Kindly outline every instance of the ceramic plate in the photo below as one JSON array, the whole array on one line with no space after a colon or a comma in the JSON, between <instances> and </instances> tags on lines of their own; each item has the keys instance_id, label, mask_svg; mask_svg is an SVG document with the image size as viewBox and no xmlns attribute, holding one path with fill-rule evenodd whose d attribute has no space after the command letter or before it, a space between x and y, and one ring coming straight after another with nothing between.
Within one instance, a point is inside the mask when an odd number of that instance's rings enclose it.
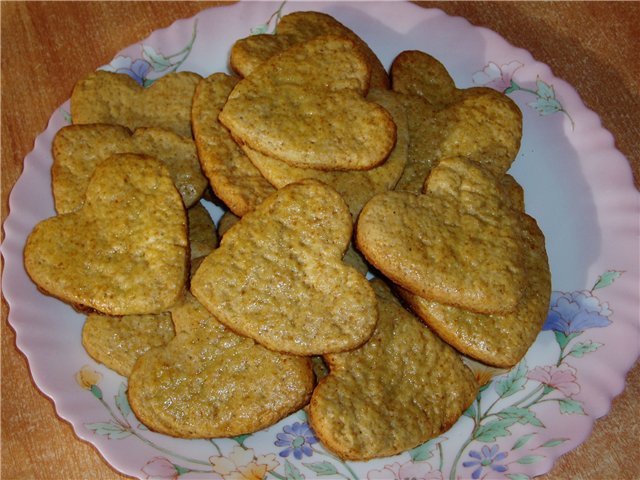
<instances>
[{"instance_id":1,"label":"ceramic plate","mask_svg":"<svg viewBox=\"0 0 640 480\"><path fill-rule=\"evenodd\" d=\"M524 118L524 136L521 150L511 172L525 188L527 211L537 219L546 236L554 289L546 326L526 357L515 369L491 381L453 428L432 441L397 456L362 463L341 461L326 452L309 428L304 412L299 412L261 432L232 439L180 440L150 432L135 419L126 401L126 380L91 360L83 350L80 339L83 317L61 302L40 294L24 273L21 248L35 223L54 214L50 185L51 143L56 131L69 122L69 102L53 113L47 129L38 137L10 198L11 213L5 224L3 291L10 305L9 321L17 333L17 346L26 354L36 386L53 399L59 416L71 423L77 435L93 444L114 468L132 477L255 478L414 478L503 477L521 479L548 472L556 458L586 440L595 419L609 411L611 399L623 390L626 373L638 356L638 224L640 201L626 160L614 147L612 136L601 127L598 115L586 109L575 90L524 50L513 47L492 31L470 25L466 20L405 3L327 3L281 4L257 2L231 5L204 11L192 18L181 20L118 53L105 69L126 72L144 84L174 69L194 71L204 76L227 69L228 52L235 39L259 32L272 32L279 16L297 9L318 10L331 14L362 36L388 67L399 51L421 49L442 61L460 88L483 85L506 92L521 108ZM214 216L221 213L209 205Z\"/></svg>"}]
</instances>

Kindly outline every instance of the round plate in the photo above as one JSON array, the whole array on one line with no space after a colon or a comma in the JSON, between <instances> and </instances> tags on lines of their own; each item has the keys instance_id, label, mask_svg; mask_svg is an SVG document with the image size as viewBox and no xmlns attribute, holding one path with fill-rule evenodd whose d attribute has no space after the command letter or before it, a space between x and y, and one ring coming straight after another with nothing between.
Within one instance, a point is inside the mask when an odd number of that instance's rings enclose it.
<instances>
[{"instance_id":1,"label":"round plate","mask_svg":"<svg viewBox=\"0 0 640 480\"><path fill-rule=\"evenodd\" d=\"M513 47L492 31L470 25L466 20L406 3L328 3L281 4L257 2L236 4L203 11L193 18L181 20L118 53L105 69L126 72L144 84L172 70L192 70L204 76L227 69L229 49L236 39L260 32L272 32L279 16L297 9L322 11L331 14L365 39L387 67L402 50L418 49L441 60L460 88L484 85L506 92L523 111L524 133L521 150L510 172L523 185L528 213L537 219L545 234L553 279L553 296L546 325L524 360L515 369L491 381L457 423L441 436L401 455L365 462L343 462L327 452L315 438L302 411L261 432L231 439L178 440L146 430L133 416L126 399L126 380L90 359L79 342L83 317L65 304L39 293L24 271L21 254L26 238L36 223L54 214L50 185L51 141L58 130L69 122L69 102L53 113L47 129L38 137L10 197L10 214L5 224L3 292L10 306L9 322L16 331L18 348L26 354L36 386L53 399L58 415L72 424L77 435L94 444L112 467L135 478L161 477L236 478L240 475L281 478L414 478L503 477L519 480L547 472L557 457L579 445L587 436L595 419L607 413L612 398L624 389L625 374L638 357L639 266L638 249L640 202L625 158L614 148L612 136L601 127L598 116L586 108L572 87L554 76L546 65L536 62L527 51ZM221 212L208 204L215 217Z\"/></svg>"}]
</instances>

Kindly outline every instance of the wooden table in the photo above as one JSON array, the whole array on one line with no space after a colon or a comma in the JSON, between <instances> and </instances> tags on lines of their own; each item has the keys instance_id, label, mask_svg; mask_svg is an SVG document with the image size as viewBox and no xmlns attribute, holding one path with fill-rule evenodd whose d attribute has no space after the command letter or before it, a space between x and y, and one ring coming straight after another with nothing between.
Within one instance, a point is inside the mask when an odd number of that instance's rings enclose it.
<instances>
[{"instance_id":1,"label":"wooden table","mask_svg":"<svg viewBox=\"0 0 640 480\"><path fill-rule=\"evenodd\" d=\"M216 4L210 2L2 2L2 222L8 214L8 194L21 173L24 156L32 149L34 139L46 126L51 112L68 98L75 81L98 66L108 63L117 51L144 38L153 31ZM545 3L420 2L427 7L437 6L450 14L463 16L473 23L493 29L513 44L529 50L536 59L550 66L555 75L566 80L577 89L587 106L600 114L605 128L613 132L618 147L629 160L635 173L636 185L640 185L640 63L638 53L640 49L640 3ZM52 403L39 392L32 382L24 356L17 351L13 332L7 323L7 304L2 301L2 479L103 479L124 478L108 466L93 447L77 439L68 424L57 418ZM592 436L579 448L562 457L546 477L550 479L640 478L640 430L639 426L640 368L637 363L628 375L626 391L613 401L611 413L596 423Z\"/></svg>"}]
</instances>

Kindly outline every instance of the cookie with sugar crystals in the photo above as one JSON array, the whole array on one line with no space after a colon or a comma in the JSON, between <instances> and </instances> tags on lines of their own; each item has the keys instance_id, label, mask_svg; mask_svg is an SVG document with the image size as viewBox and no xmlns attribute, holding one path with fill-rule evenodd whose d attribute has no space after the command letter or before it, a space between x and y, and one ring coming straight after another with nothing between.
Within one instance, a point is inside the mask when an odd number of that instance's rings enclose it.
<instances>
[{"instance_id":1,"label":"cookie with sugar crystals","mask_svg":"<svg viewBox=\"0 0 640 480\"><path fill-rule=\"evenodd\" d=\"M53 164L52 169L52 186L57 213L67 213L76 209L83 204L87 184L97 164L101 161L117 153L132 153L148 155L162 161L167 167L187 207L196 203L202 196L208 184L207 180L202 173L195 145L192 139L182 137L171 131L159 128L140 128L133 132L120 125L97 124L71 125L64 127L57 132L52 145Z\"/></svg>"},{"instance_id":2,"label":"cookie with sugar crystals","mask_svg":"<svg viewBox=\"0 0 640 480\"><path fill-rule=\"evenodd\" d=\"M397 191L380 194L369 201L361 213L356 228L356 244L368 261L394 282L414 294L427 299L481 313L508 313L514 311L525 289L527 273L525 268L522 235L524 213L511 207L504 197L499 178L475 162L461 157L455 157L442 160L431 172L423 195Z\"/></svg>"},{"instance_id":3,"label":"cookie with sugar crystals","mask_svg":"<svg viewBox=\"0 0 640 480\"><path fill-rule=\"evenodd\" d=\"M131 154L117 154L98 164L88 185L84 205L71 213L54 216L37 224L27 239L24 254L25 268L32 279L41 290L80 309L93 310L112 315L147 314L164 312L183 295L188 274L188 256L187 217L181 197L164 165L151 157Z\"/></svg>"},{"instance_id":4,"label":"cookie with sugar crystals","mask_svg":"<svg viewBox=\"0 0 640 480\"><path fill-rule=\"evenodd\" d=\"M363 275L342 260L351 238L352 220L346 205L338 193L321 182L307 180L287 186L276 192L224 234L220 246L205 259L192 278L191 292L217 318L231 329L256 341L273 350L302 355L313 355L346 350L359 346L369 338L377 322L377 305L373 291Z\"/></svg>"},{"instance_id":5,"label":"cookie with sugar crystals","mask_svg":"<svg viewBox=\"0 0 640 480\"><path fill-rule=\"evenodd\" d=\"M381 280L373 280L372 284L378 300L380 316L376 329L370 341L358 348L348 352L324 355L324 360L329 366L329 374L320 381L313 394L308 411L310 423L318 437L327 448L343 459L362 460L393 455L417 446L447 430L462 414L475 398L479 386L473 374L463 363L457 352L439 338L403 307Z\"/></svg>"},{"instance_id":6,"label":"cookie with sugar crystals","mask_svg":"<svg viewBox=\"0 0 640 480\"><path fill-rule=\"evenodd\" d=\"M268 196L276 190L262 175L234 140L228 130L218 121L218 117L230 93L239 79L220 73L216 73L200 81L194 95L192 116L194 136L202 169L207 177L216 196L225 203L234 214L240 217L252 210Z\"/></svg>"},{"instance_id":7,"label":"cookie with sugar crystals","mask_svg":"<svg viewBox=\"0 0 640 480\"><path fill-rule=\"evenodd\" d=\"M201 76L192 72L172 72L156 80L148 87L142 87L128 75L99 70L91 73L76 83L70 99L72 120L74 124L85 124L102 123L123 125L132 130L142 127L158 127L168 129L182 136L191 138L191 108L194 91Z\"/></svg>"},{"instance_id":8,"label":"cookie with sugar crystals","mask_svg":"<svg viewBox=\"0 0 640 480\"><path fill-rule=\"evenodd\" d=\"M342 37L322 36L293 46L263 63L237 84L229 96L218 118L238 142L269 156L299 167L327 170L367 170L380 164L387 158L396 140L396 129L391 115L378 104L366 100L365 95L369 87L370 68L353 41Z\"/></svg>"}]
</instances>

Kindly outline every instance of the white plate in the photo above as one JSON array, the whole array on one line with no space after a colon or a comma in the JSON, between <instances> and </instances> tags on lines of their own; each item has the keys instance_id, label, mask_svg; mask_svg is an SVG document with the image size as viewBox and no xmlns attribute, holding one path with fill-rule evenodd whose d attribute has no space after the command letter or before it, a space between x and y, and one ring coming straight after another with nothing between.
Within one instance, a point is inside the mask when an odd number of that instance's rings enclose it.
<instances>
[{"instance_id":1,"label":"white plate","mask_svg":"<svg viewBox=\"0 0 640 480\"><path fill-rule=\"evenodd\" d=\"M520 106L524 116L524 135L521 151L511 171L525 188L527 211L536 218L546 235L555 291L547 325L522 363L511 372L494 380L455 426L440 437L412 451L394 457L365 462L342 462L327 453L308 429L302 411L261 432L237 439L177 440L148 431L134 418L126 401L124 379L88 358L79 341L83 317L61 302L39 293L22 268L22 250L26 237L37 222L54 214L50 185L51 143L56 131L68 123L68 102L53 114L46 130L39 136L10 197L10 214L5 224L3 291L10 305L9 322L16 331L18 348L27 356L35 384L54 401L58 414L73 425L76 435L94 444L113 467L131 477L237 478L240 472L276 478L413 478L502 477L520 479L548 472L556 458L584 441L595 419L608 412L612 398L623 390L626 373L638 357L638 313L640 196L633 186L627 160L614 148L612 136L601 127L598 115L586 109L575 90L524 50L515 48L492 31L470 25L466 20L404 3L355 3L285 4L282 14L298 9L325 11L361 34L387 67L401 50L420 49L442 60L460 88L483 84L500 89L511 86L508 95ZM106 69L132 69L146 79L154 79L173 68L207 74L227 70L228 51L235 40L256 31L272 31L279 3L240 3L203 11L195 17L179 21L120 52Z\"/></svg>"}]
</instances>

